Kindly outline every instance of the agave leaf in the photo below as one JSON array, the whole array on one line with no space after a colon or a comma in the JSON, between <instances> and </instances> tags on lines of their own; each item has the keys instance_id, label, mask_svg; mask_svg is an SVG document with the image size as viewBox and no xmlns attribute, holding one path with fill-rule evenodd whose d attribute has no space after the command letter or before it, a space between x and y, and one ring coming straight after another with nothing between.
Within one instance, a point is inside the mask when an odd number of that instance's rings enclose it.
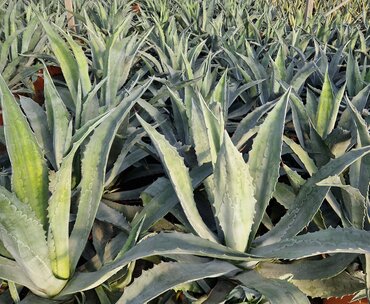
<instances>
[{"instance_id":1,"label":"agave leaf","mask_svg":"<svg viewBox=\"0 0 370 304\"><path fill-rule=\"evenodd\" d=\"M222 74L221 78L214 89L211 100L220 104L222 110L225 115L223 120L226 120L227 111L230 105L229 103L228 96L229 96L227 83L228 79L227 76L228 72L227 68L223 74Z\"/></svg>"},{"instance_id":2,"label":"agave leaf","mask_svg":"<svg viewBox=\"0 0 370 304\"><path fill-rule=\"evenodd\" d=\"M37 140L42 150L47 158L51 163L54 168L57 168L55 160L53 144L52 136L49 129L47 122L47 118L46 114L42 108L36 102L29 98L21 96L20 99L20 103L34 132Z\"/></svg>"},{"instance_id":3,"label":"agave leaf","mask_svg":"<svg viewBox=\"0 0 370 304\"><path fill-rule=\"evenodd\" d=\"M288 282L283 280L273 279L268 279L262 276L255 271L246 271L233 278L237 280L247 287L251 288L256 290L267 298L271 304L291 303L294 304L309 304L310 302L306 296L297 288L292 284Z\"/></svg>"},{"instance_id":4,"label":"agave leaf","mask_svg":"<svg viewBox=\"0 0 370 304\"><path fill-rule=\"evenodd\" d=\"M365 286L362 280L351 275L346 272L343 272L338 275L332 278L321 280L308 280L302 281L292 280L292 283L296 286L303 292L308 295L312 297L318 297L325 298L336 297L340 298L346 295L353 294L365 288Z\"/></svg>"},{"instance_id":5,"label":"agave leaf","mask_svg":"<svg viewBox=\"0 0 370 304\"><path fill-rule=\"evenodd\" d=\"M168 182L166 187L164 188L146 204L144 208L135 218L131 224L134 225L145 216L145 220L143 224L143 230L145 231L149 229L153 224L163 217L177 205L178 199L175 191L169 181ZM212 172L212 168L211 164L207 164L197 168L193 169L190 173L190 177L192 182L192 187L195 188L199 186Z\"/></svg>"},{"instance_id":6,"label":"agave leaf","mask_svg":"<svg viewBox=\"0 0 370 304\"><path fill-rule=\"evenodd\" d=\"M250 237L250 241L254 238L275 188L279 174L280 157L282 149L282 142L285 117L290 91L287 91L279 100L272 111L268 115L264 122L261 126L257 135L253 142L252 150L250 151L248 164L255 188L255 192L254 196L257 202L253 225Z\"/></svg>"},{"instance_id":7,"label":"agave leaf","mask_svg":"<svg viewBox=\"0 0 370 304\"><path fill-rule=\"evenodd\" d=\"M285 172L286 173L290 183L295 192L298 192L300 187L305 183L305 181L297 172L293 170L289 167L283 163L282 166Z\"/></svg>"},{"instance_id":8,"label":"agave leaf","mask_svg":"<svg viewBox=\"0 0 370 304\"><path fill-rule=\"evenodd\" d=\"M122 213L108 206L107 204L101 203L99 206L96 217L99 221L108 223L113 225L127 232L130 231L131 227L127 220Z\"/></svg>"},{"instance_id":9,"label":"agave leaf","mask_svg":"<svg viewBox=\"0 0 370 304\"><path fill-rule=\"evenodd\" d=\"M152 80L148 80L144 85L132 90L131 94L122 100L118 106L114 109L106 120L96 128L87 145L85 150L81 169L83 173L80 185L80 194L79 205L75 224L72 231L70 239L70 247L71 269L73 272L86 243L97 212L100 201L103 193L105 178L105 173L109 152L115 136L114 136L124 119L125 119L136 102L151 84Z\"/></svg>"},{"instance_id":10,"label":"agave leaf","mask_svg":"<svg viewBox=\"0 0 370 304\"><path fill-rule=\"evenodd\" d=\"M113 165L112 169L108 171L106 177L105 186L107 186L111 184L115 179L124 169L125 160L127 155L137 143L141 140L145 133L141 130L136 130L133 132L128 136L126 141L123 146L121 151Z\"/></svg>"},{"instance_id":11,"label":"agave leaf","mask_svg":"<svg viewBox=\"0 0 370 304\"><path fill-rule=\"evenodd\" d=\"M177 141L174 132L172 125L168 120L166 116L162 114L159 110L148 102L144 100L139 100L138 103L153 119L153 120L157 122L164 136L168 139L171 144L176 144Z\"/></svg>"},{"instance_id":12,"label":"agave leaf","mask_svg":"<svg viewBox=\"0 0 370 304\"><path fill-rule=\"evenodd\" d=\"M196 153L198 164L199 166L205 163L211 162L212 160L210 144L210 139L209 139L206 125L202 110L194 100L192 104L191 115L191 129L190 127L191 134L194 144L194 148Z\"/></svg>"},{"instance_id":13,"label":"agave leaf","mask_svg":"<svg viewBox=\"0 0 370 304\"><path fill-rule=\"evenodd\" d=\"M320 260L303 260L288 264L280 263L263 262L259 263L256 270L264 276L270 278L286 278L287 276L291 277L294 281L301 280L320 280L333 277L344 271L348 266L358 255L356 254L336 254Z\"/></svg>"},{"instance_id":14,"label":"agave leaf","mask_svg":"<svg viewBox=\"0 0 370 304\"><path fill-rule=\"evenodd\" d=\"M277 182L276 187L273 196L279 204L283 206L286 210L287 209L291 208L294 202L296 196L292 187L284 183Z\"/></svg>"},{"instance_id":15,"label":"agave leaf","mask_svg":"<svg viewBox=\"0 0 370 304\"><path fill-rule=\"evenodd\" d=\"M207 128L204 116L202 110L197 103L193 101L191 111L191 126L190 130L194 145L195 152L197 157L197 161L199 166L212 161L211 145L213 141L209 136L209 132L207 132ZM213 203L214 201L214 180L213 176L209 176L204 182L205 189L207 193L210 202Z\"/></svg>"},{"instance_id":16,"label":"agave leaf","mask_svg":"<svg viewBox=\"0 0 370 304\"><path fill-rule=\"evenodd\" d=\"M60 296L71 294L96 287L102 283L129 263L142 258L157 255L175 255L180 254L191 255L195 255L228 260L243 261L247 261L251 259L251 255L236 251L211 241L206 240L190 234L172 232L170 233L161 233L143 240L115 261L104 266L95 272L91 273L78 272L69 282L65 289L61 292Z\"/></svg>"},{"instance_id":17,"label":"agave leaf","mask_svg":"<svg viewBox=\"0 0 370 304\"><path fill-rule=\"evenodd\" d=\"M63 288L65 281L59 280L52 275L50 259L48 253L48 249L44 230L41 223L30 207L18 200L16 196L8 191L4 188L0 187L0 202L2 211L0 214L0 235L5 247L11 254L24 273L38 288L39 292L50 295L55 295Z\"/></svg>"},{"instance_id":18,"label":"agave leaf","mask_svg":"<svg viewBox=\"0 0 370 304\"><path fill-rule=\"evenodd\" d=\"M351 228L328 228L328 229L284 239L279 242L269 245L257 247L251 250L251 254L269 258L276 258L293 260L322 254L337 253L341 252L346 253L351 253L366 254L370 252L370 245L368 241L369 235L368 231Z\"/></svg>"},{"instance_id":19,"label":"agave leaf","mask_svg":"<svg viewBox=\"0 0 370 304\"><path fill-rule=\"evenodd\" d=\"M351 186L342 184L341 179L337 176L331 176L326 179L322 180L321 182L317 183L318 186L322 186L337 187L343 190L342 192L344 209L346 210L348 218L351 223L355 228L363 230L367 212L367 206L365 197L361 193L358 189Z\"/></svg>"},{"instance_id":20,"label":"agave leaf","mask_svg":"<svg viewBox=\"0 0 370 304\"><path fill-rule=\"evenodd\" d=\"M293 92L290 99L292 111L293 120L294 128L300 143L303 147L305 147L306 141L309 134L310 128L310 119L301 99Z\"/></svg>"},{"instance_id":21,"label":"agave leaf","mask_svg":"<svg viewBox=\"0 0 370 304\"><path fill-rule=\"evenodd\" d=\"M180 139L185 143L187 143L189 139L189 135L188 118L186 113L186 109L183 103L178 94L171 89L172 88L167 87L168 93L169 91L173 111L174 119L174 123L175 127Z\"/></svg>"},{"instance_id":22,"label":"agave leaf","mask_svg":"<svg viewBox=\"0 0 370 304\"><path fill-rule=\"evenodd\" d=\"M122 35L119 30L110 37L104 57L104 65L103 71L104 77L107 77L107 81L103 86L103 96L105 96L105 104L112 106L116 104L116 97L119 89L126 81L133 63L136 55L146 39L150 35L151 29L142 37L138 39L136 34L122 39L118 36ZM132 15L130 15L124 22L130 22Z\"/></svg>"},{"instance_id":23,"label":"agave leaf","mask_svg":"<svg viewBox=\"0 0 370 304\"><path fill-rule=\"evenodd\" d=\"M315 63L311 62L307 63L296 73L290 83L290 85L293 89L295 92L299 92L300 89L306 80L317 68L316 69Z\"/></svg>"},{"instance_id":24,"label":"agave leaf","mask_svg":"<svg viewBox=\"0 0 370 304\"><path fill-rule=\"evenodd\" d=\"M69 131L70 115L63 101L55 87L52 79L47 69L44 70L45 90L45 104L47 112L49 127L53 134L53 145L57 167L59 169L62 160L66 149L70 148L66 146L66 142L68 135Z\"/></svg>"},{"instance_id":25,"label":"agave leaf","mask_svg":"<svg viewBox=\"0 0 370 304\"><path fill-rule=\"evenodd\" d=\"M286 56L284 55L284 51L283 47L279 47L276 57L273 63L274 63L274 73L276 74L277 80L281 80L285 81L287 76L287 73L285 64L285 60Z\"/></svg>"},{"instance_id":26,"label":"agave leaf","mask_svg":"<svg viewBox=\"0 0 370 304\"><path fill-rule=\"evenodd\" d=\"M360 113L361 113L364 108L365 108L369 98L370 92L370 84L369 84L354 97L352 98L351 102ZM352 115L350 110L348 106L343 112L339 120L338 125L340 127L344 129L349 130L351 129L352 119Z\"/></svg>"},{"instance_id":27,"label":"agave leaf","mask_svg":"<svg viewBox=\"0 0 370 304\"><path fill-rule=\"evenodd\" d=\"M366 293L368 300L370 297L370 254L365 254L365 269L366 287Z\"/></svg>"},{"instance_id":28,"label":"agave leaf","mask_svg":"<svg viewBox=\"0 0 370 304\"><path fill-rule=\"evenodd\" d=\"M97 96L98 91L102 88L103 84L106 82L106 78L105 78L100 81L100 82L95 85L94 85L93 89L89 92L84 100L82 105L81 120L81 125L83 125L88 121L92 119L93 119L99 115L99 102Z\"/></svg>"},{"instance_id":29,"label":"agave leaf","mask_svg":"<svg viewBox=\"0 0 370 304\"><path fill-rule=\"evenodd\" d=\"M50 42L50 44L54 54L59 62L61 68L68 87L70 92L72 96L72 100L76 100L77 96L79 77L79 67L77 62L72 53L68 47L67 43L62 39L49 23L40 16L39 15L39 19L43 26Z\"/></svg>"},{"instance_id":30,"label":"agave leaf","mask_svg":"<svg viewBox=\"0 0 370 304\"><path fill-rule=\"evenodd\" d=\"M141 276L135 280L130 286L126 288L121 298L116 302L119 304L126 304L145 303L155 298L166 291L172 289L178 285L199 280L204 278L217 277L224 275L236 270L238 269L230 263L218 261L212 261L205 263L178 263L172 262L162 263L147 271L143 272Z\"/></svg>"},{"instance_id":31,"label":"agave leaf","mask_svg":"<svg viewBox=\"0 0 370 304\"><path fill-rule=\"evenodd\" d=\"M37 142L36 138L15 99L7 87L2 77L0 77L0 81L1 99L4 123L4 130L6 141L8 154L12 165L12 189L20 200L25 204L29 204L34 211L37 217L44 227L47 227L46 211L48 196L48 168L42 152Z\"/></svg>"},{"instance_id":32,"label":"agave leaf","mask_svg":"<svg viewBox=\"0 0 370 304\"><path fill-rule=\"evenodd\" d=\"M360 190L361 194L365 197L367 197L369 192L370 174L370 156L365 156L364 158L358 161L351 167L350 174L350 181L352 185ZM370 137L367 124L366 123L354 106L348 99L347 102L351 114L356 126L357 136L357 147L361 147L370 146Z\"/></svg>"},{"instance_id":33,"label":"agave leaf","mask_svg":"<svg viewBox=\"0 0 370 304\"><path fill-rule=\"evenodd\" d=\"M86 56L83 51L82 47L75 41L72 38L72 37L60 29L59 29L69 44L76 59L75 62L77 63L79 72L79 82L81 83L83 96L86 96L90 91L92 87L91 84L90 80L89 71L88 61Z\"/></svg>"},{"instance_id":34,"label":"agave leaf","mask_svg":"<svg viewBox=\"0 0 370 304\"><path fill-rule=\"evenodd\" d=\"M48 215L49 220L48 243L50 256L52 257L52 270L57 278L68 279L70 275L69 239L69 217L70 213L72 178L73 162L75 154L84 140L88 137L95 127L101 123L109 115L102 115L90 123L86 124L83 129L79 130L74 138L72 148L62 161L60 168L56 173L53 183L53 187L51 197L49 198Z\"/></svg>"},{"instance_id":35,"label":"agave leaf","mask_svg":"<svg viewBox=\"0 0 370 304\"><path fill-rule=\"evenodd\" d=\"M38 288L27 275L24 274L24 269L20 266L15 261L2 257L0 257L0 278L5 280L14 282L17 284L24 286L32 290L37 290Z\"/></svg>"},{"instance_id":36,"label":"agave leaf","mask_svg":"<svg viewBox=\"0 0 370 304\"><path fill-rule=\"evenodd\" d=\"M169 144L167 140L150 125L144 121L141 117L137 116L139 121L150 137L158 152L160 157L178 197L182 207L190 223L195 230L201 237L215 241L217 240L214 235L204 223L197 209L193 194L193 190L191 180L187 169L182 158L180 156L175 148Z\"/></svg>"},{"instance_id":37,"label":"agave leaf","mask_svg":"<svg viewBox=\"0 0 370 304\"><path fill-rule=\"evenodd\" d=\"M360 92L363 87L363 83L361 74L359 66L357 60L354 58L353 53L351 48L348 55L347 64L346 75L347 85L349 96L354 96Z\"/></svg>"},{"instance_id":38,"label":"agave leaf","mask_svg":"<svg viewBox=\"0 0 370 304\"><path fill-rule=\"evenodd\" d=\"M288 210L287 212L275 226L274 228L261 237L256 240L254 244L268 244L278 242L284 238L293 236L300 232L312 219L318 210L323 200L329 191L329 187L322 187L316 186L317 183L329 177L329 176L338 175L355 161L367 154L370 153L370 147L364 147L366 148L354 149L340 157L332 160L327 164L321 168L302 186L297 196L293 207Z\"/></svg>"},{"instance_id":39,"label":"agave leaf","mask_svg":"<svg viewBox=\"0 0 370 304\"><path fill-rule=\"evenodd\" d=\"M329 77L328 71L326 71L324 81L316 115L316 128L321 137L324 138L333 130L336 120L337 115L339 110L339 106L344 94L345 84L335 96L331 81Z\"/></svg>"},{"instance_id":40,"label":"agave leaf","mask_svg":"<svg viewBox=\"0 0 370 304\"><path fill-rule=\"evenodd\" d=\"M268 112L275 104L274 102L269 102L262 105L251 112L247 115L241 120L231 138L233 142L237 148L241 148L244 144L253 134L251 131L258 123L262 116Z\"/></svg>"},{"instance_id":41,"label":"agave leaf","mask_svg":"<svg viewBox=\"0 0 370 304\"><path fill-rule=\"evenodd\" d=\"M224 123L221 106L219 104L215 103L212 104L215 106L215 112L210 108L211 104L208 105L206 103L201 94L197 95L202 113L208 136L209 147L211 156L212 163L215 164L217 156L217 154L220 149L222 142L223 133L224 127Z\"/></svg>"},{"instance_id":42,"label":"agave leaf","mask_svg":"<svg viewBox=\"0 0 370 304\"><path fill-rule=\"evenodd\" d=\"M60 304L60 301L56 301L51 299L47 299L42 297L37 296L31 293L29 293L25 298L21 300L20 304L36 304L34 303L41 304Z\"/></svg>"},{"instance_id":43,"label":"agave leaf","mask_svg":"<svg viewBox=\"0 0 370 304\"><path fill-rule=\"evenodd\" d=\"M96 288L95 287L95 291L101 304L111 304L111 302L104 290L103 286L100 286Z\"/></svg>"},{"instance_id":44,"label":"agave leaf","mask_svg":"<svg viewBox=\"0 0 370 304\"><path fill-rule=\"evenodd\" d=\"M237 54L246 64L248 67L252 72L254 76L255 80L262 79L268 79L267 72L260 62L256 60L256 59L252 57L248 57L241 54ZM257 86L259 86L259 87L261 103L263 104L267 102L270 94L270 88L268 82L263 82Z\"/></svg>"},{"instance_id":45,"label":"agave leaf","mask_svg":"<svg viewBox=\"0 0 370 304\"><path fill-rule=\"evenodd\" d=\"M319 98L318 98L310 87L307 88L306 104L305 106L307 113L309 116L311 120L311 122L315 122L316 120Z\"/></svg>"},{"instance_id":46,"label":"agave leaf","mask_svg":"<svg viewBox=\"0 0 370 304\"><path fill-rule=\"evenodd\" d=\"M253 195L255 191L252 178L249 172L249 167L245 162L242 155L233 144L225 130L223 143L219 152L215 166L214 178L215 184L214 191L215 202L214 200L215 216L224 234L225 244L229 247L241 251L245 251L247 246L253 222L256 200Z\"/></svg>"}]
</instances>

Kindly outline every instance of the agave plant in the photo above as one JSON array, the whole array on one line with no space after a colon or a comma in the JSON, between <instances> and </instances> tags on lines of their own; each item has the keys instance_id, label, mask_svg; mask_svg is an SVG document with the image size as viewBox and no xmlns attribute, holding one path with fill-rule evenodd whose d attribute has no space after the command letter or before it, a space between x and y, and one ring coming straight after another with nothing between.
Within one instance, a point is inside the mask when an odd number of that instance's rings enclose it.
<instances>
[{"instance_id":1,"label":"agave plant","mask_svg":"<svg viewBox=\"0 0 370 304\"><path fill-rule=\"evenodd\" d=\"M202 238L217 243L222 243L234 250L251 253L254 257L258 256L272 258L295 259L324 253L349 252L356 246L350 243L358 236L360 244L366 238L367 232L354 229L332 230L330 229L295 237L310 222L316 211L310 209L313 202L320 206L329 188L324 181L331 176L339 174L357 160L369 153L369 147L352 150L333 160L321 168L303 185L288 212L270 232L263 236L254 240L261 222L265 216L266 207L274 193L278 177L281 150L283 139L284 119L289 97L289 91L276 104L259 129L246 163L242 156L233 143L229 135L223 131L222 111L211 112L220 105L208 105L201 99L201 105L193 104L190 133L193 140L195 152L200 166L211 163L207 177L203 182L211 208L203 207L208 202L203 198L197 205L193 195L193 187L198 188L202 181L199 170L195 168L189 172L178 150L167 141L161 134L139 117L140 122L151 138L168 176L169 181L158 180L155 185L160 188L148 202L136 221L144 219L143 228L148 227L162 215L173 209L179 199L184 216L178 215L180 219L186 217L186 222L182 221L187 228ZM271 297L264 289L269 283L262 283L263 278L252 272L235 277L243 284ZM298 290L290 286L298 304L306 299ZM359 246L353 252L366 253L368 249L364 249L365 243ZM275 296L280 295L277 285L286 283L271 281L271 285L276 287ZM142 284L151 279L149 275L137 280ZM148 196L153 195L153 189L147 189ZM331 243L334 238L338 242L336 247ZM318 245L310 249L310 243ZM138 289L139 283L131 285ZM201 215L198 210L207 210ZM294 245L296 250L287 250Z\"/></svg>"}]
</instances>

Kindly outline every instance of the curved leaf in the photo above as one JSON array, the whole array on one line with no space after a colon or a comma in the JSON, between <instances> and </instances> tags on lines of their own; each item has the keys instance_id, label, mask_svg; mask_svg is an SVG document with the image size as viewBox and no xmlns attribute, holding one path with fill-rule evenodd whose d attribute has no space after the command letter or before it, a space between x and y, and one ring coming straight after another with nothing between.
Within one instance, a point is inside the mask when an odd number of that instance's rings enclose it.
<instances>
[{"instance_id":1,"label":"curved leaf","mask_svg":"<svg viewBox=\"0 0 370 304\"><path fill-rule=\"evenodd\" d=\"M218 277L238 269L230 263L218 261L213 261L206 263L162 263L155 266L151 269L142 273L140 277L135 280L130 286L126 287L122 297L115 303L120 304L125 304L146 303L155 298L164 292L173 288L180 284L191 282L205 278Z\"/></svg>"},{"instance_id":2,"label":"curved leaf","mask_svg":"<svg viewBox=\"0 0 370 304\"><path fill-rule=\"evenodd\" d=\"M310 302L306 296L296 287L292 284L288 282L283 280L273 279L268 279L262 276L254 271L247 271L233 278L239 281L245 286L256 290L266 297L269 301L269 303L274 304L288 303L295 304L309 304Z\"/></svg>"},{"instance_id":3,"label":"curved leaf","mask_svg":"<svg viewBox=\"0 0 370 304\"><path fill-rule=\"evenodd\" d=\"M348 266L358 255L356 254L336 254L320 260L303 260L288 264L284 263L280 263L262 262L258 264L256 270L264 276L270 278L283 278L289 276L291 276L293 280L319 280L333 277L344 271Z\"/></svg>"},{"instance_id":4,"label":"curved leaf","mask_svg":"<svg viewBox=\"0 0 370 304\"><path fill-rule=\"evenodd\" d=\"M323 230L285 239L277 243L258 247L251 250L251 254L269 258L276 258L293 260L322 254L335 253L352 253L365 254L370 253L370 244L369 242L370 232L364 230L360 230L352 228L330 228Z\"/></svg>"},{"instance_id":5,"label":"curved leaf","mask_svg":"<svg viewBox=\"0 0 370 304\"><path fill-rule=\"evenodd\" d=\"M363 280L347 273L348 272L343 272L338 275L332 278L321 280L314 280L302 281L292 280L292 283L296 286L303 292L308 295L312 297L330 298L331 297L342 297L346 295L353 294L364 289L365 287Z\"/></svg>"},{"instance_id":6,"label":"curved leaf","mask_svg":"<svg viewBox=\"0 0 370 304\"><path fill-rule=\"evenodd\" d=\"M227 260L242 261L250 261L254 256L236 251L222 245L198 237L191 234L186 234L173 232L171 233L161 233L143 240L134 247L128 251L121 257L117 259L113 262L104 266L95 272L91 273L78 272L69 282L65 289L61 292L60 296L71 294L96 287L105 281L129 263L142 258L157 255L178 255L178 254L203 256L211 258L215 258Z\"/></svg>"}]
</instances>

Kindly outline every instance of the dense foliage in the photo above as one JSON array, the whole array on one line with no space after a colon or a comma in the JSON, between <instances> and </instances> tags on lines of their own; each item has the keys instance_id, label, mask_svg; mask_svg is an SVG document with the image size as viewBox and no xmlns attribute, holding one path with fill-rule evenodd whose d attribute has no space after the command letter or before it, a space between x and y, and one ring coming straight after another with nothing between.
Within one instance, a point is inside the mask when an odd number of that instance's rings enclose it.
<instances>
[{"instance_id":1,"label":"dense foliage","mask_svg":"<svg viewBox=\"0 0 370 304\"><path fill-rule=\"evenodd\" d=\"M304 16L305 1L273 1L211 0L75 1L75 27L68 28L66 11L60 1L25 1L0 1L0 92L3 120L0 139L4 147L0 160L2 171L0 178L0 277L3 281L0 297L0 303L205 303L298 303L310 303L309 299L355 294L355 298L370 298L370 216L369 193L370 171L369 99L370 91L370 35L369 2L357 0L346 6L335 8L340 1L321 1L316 5L313 17L306 20Z\"/></svg>"}]
</instances>

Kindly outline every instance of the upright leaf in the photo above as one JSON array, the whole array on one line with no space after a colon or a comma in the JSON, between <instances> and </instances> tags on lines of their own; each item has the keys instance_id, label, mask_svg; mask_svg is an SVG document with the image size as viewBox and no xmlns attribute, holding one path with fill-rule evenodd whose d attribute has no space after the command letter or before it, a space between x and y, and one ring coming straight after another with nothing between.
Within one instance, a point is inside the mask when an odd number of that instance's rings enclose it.
<instances>
[{"instance_id":1,"label":"upright leaf","mask_svg":"<svg viewBox=\"0 0 370 304\"><path fill-rule=\"evenodd\" d=\"M66 147L67 137L68 137L70 120L70 115L62 99L59 94L47 69L44 70L45 88L44 92L45 96L45 104L47 112L47 116L50 130L51 130L53 138L53 147L57 168L59 168L63 157L65 152L69 147Z\"/></svg>"},{"instance_id":2,"label":"upright leaf","mask_svg":"<svg viewBox=\"0 0 370 304\"><path fill-rule=\"evenodd\" d=\"M365 198L368 197L369 190L370 176L370 156L366 156L358 161L351 167L350 176L350 180L352 185L360 190L361 193ZM370 146L370 137L368 127L366 123L352 103L347 99L347 103L351 114L356 126L357 143L357 147L363 147Z\"/></svg>"},{"instance_id":3,"label":"upright leaf","mask_svg":"<svg viewBox=\"0 0 370 304\"><path fill-rule=\"evenodd\" d=\"M1 76L0 78L1 101L3 110L4 130L8 153L12 166L12 189L20 200L25 204L29 204L44 227L47 226L46 212L48 196L48 168L44 156L28 123L11 92L9 90Z\"/></svg>"},{"instance_id":4,"label":"upright leaf","mask_svg":"<svg viewBox=\"0 0 370 304\"><path fill-rule=\"evenodd\" d=\"M252 230L250 236L250 240L253 239L261 222L266 209L274 191L279 175L279 167L282 148L283 134L285 121L285 117L290 91L287 91L280 99L277 103L274 108L269 114L261 126L257 135L253 142L252 150L250 151L248 164L255 188L255 192L254 196L257 202Z\"/></svg>"},{"instance_id":5,"label":"upright leaf","mask_svg":"<svg viewBox=\"0 0 370 304\"><path fill-rule=\"evenodd\" d=\"M48 213L49 223L48 240L49 252L52 259L52 269L57 278L68 279L70 275L69 233L70 209L72 190L71 192L73 162L75 154L82 143L90 134L98 124L100 124L108 115L103 115L93 121L84 125L84 127L78 130L74 138L74 142L72 148L63 160L59 170L57 171L53 180L53 186L50 190L52 194L49 200Z\"/></svg>"},{"instance_id":6,"label":"upright leaf","mask_svg":"<svg viewBox=\"0 0 370 304\"><path fill-rule=\"evenodd\" d=\"M324 138L331 132L334 127L339 108L340 103L343 97L345 86L343 86L336 96L335 96L331 81L329 77L328 71L326 71L322 91L320 97L317 111L316 116L316 127L317 131L322 138Z\"/></svg>"},{"instance_id":7,"label":"upright leaf","mask_svg":"<svg viewBox=\"0 0 370 304\"><path fill-rule=\"evenodd\" d=\"M61 68L65 79L73 100L76 100L78 88L79 76L79 67L77 61L68 47L68 45L60 36L49 23L40 16L39 15L39 19L43 26L50 42L50 44L54 54L59 62Z\"/></svg>"},{"instance_id":8,"label":"upright leaf","mask_svg":"<svg viewBox=\"0 0 370 304\"><path fill-rule=\"evenodd\" d=\"M233 144L228 134L225 132L222 146L218 155L215 167L214 178L215 183L214 191L215 202L214 200L215 216L224 234L225 242L227 246L240 251L245 251L247 246L253 222L256 200L254 197L254 190L253 181L249 171L249 167L245 162L242 155Z\"/></svg>"}]
</instances>

